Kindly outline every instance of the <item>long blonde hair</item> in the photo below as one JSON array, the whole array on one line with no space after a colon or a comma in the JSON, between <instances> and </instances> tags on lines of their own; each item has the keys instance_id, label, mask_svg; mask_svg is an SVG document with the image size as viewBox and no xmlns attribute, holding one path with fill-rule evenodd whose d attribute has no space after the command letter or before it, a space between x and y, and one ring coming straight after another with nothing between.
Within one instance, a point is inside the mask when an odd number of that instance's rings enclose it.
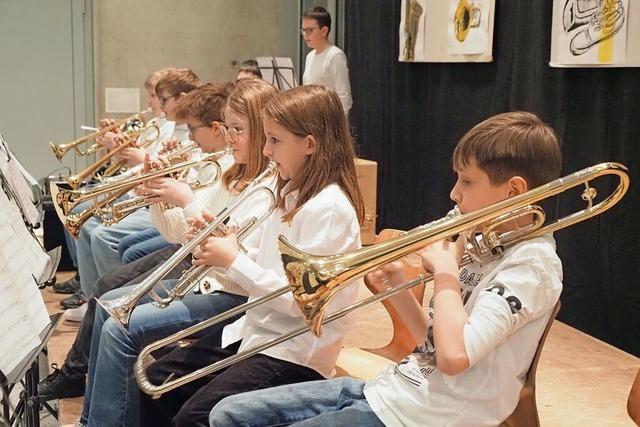
<instances>
[{"instance_id":1,"label":"long blonde hair","mask_svg":"<svg viewBox=\"0 0 640 427\"><path fill-rule=\"evenodd\" d=\"M300 137L313 136L316 141L316 149L305 161L298 175L291 179L287 192L299 191L295 207L283 216L283 221L290 222L300 208L329 184L335 183L340 186L354 207L361 224L364 217L364 206L356 175L354 144L349 132L342 105L336 93L321 86L313 85L304 85L275 95L265 106L263 112L264 117L275 121L292 133ZM284 209L284 200L286 195L280 193L286 182L278 178L278 206Z\"/></svg>"},{"instance_id":2,"label":"long blonde hair","mask_svg":"<svg viewBox=\"0 0 640 427\"><path fill-rule=\"evenodd\" d=\"M249 161L245 164L235 164L226 171L222 178L225 185L229 188L233 183L233 190L238 192L245 188L247 184L261 173L266 167L268 159L262 154L266 139L263 128L263 121L261 112L263 107L278 91L274 86L260 79L249 78L239 81L227 100L224 113L228 112L244 117L249 121L250 146Z\"/></svg>"}]
</instances>

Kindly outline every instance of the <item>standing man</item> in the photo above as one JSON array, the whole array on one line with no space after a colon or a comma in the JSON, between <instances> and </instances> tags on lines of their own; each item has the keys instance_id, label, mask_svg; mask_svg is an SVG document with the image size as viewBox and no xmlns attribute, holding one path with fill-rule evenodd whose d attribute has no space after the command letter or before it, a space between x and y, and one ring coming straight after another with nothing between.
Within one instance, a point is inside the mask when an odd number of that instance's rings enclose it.
<instances>
[{"instance_id":1,"label":"standing man","mask_svg":"<svg viewBox=\"0 0 640 427\"><path fill-rule=\"evenodd\" d=\"M314 84L322 85L336 92L340 98L344 111L347 116L352 104L351 92L347 62L344 52L327 39L331 28L331 15L322 7L317 6L307 10L302 16L301 23L301 33L308 47L313 49L306 57L303 79L303 85Z\"/></svg>"}]
</instances>

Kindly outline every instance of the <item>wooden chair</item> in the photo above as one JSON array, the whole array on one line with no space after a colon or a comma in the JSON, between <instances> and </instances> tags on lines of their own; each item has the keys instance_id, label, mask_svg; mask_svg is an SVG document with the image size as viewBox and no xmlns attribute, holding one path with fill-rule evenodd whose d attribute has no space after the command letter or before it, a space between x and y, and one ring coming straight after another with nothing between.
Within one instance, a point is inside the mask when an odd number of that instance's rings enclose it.
<instances>
[{"instance_id":1,"label":"wooden chair","mask_svg":"<svg viewBox=\"0 0 640 427\"><path fill-rule=\"evenodd\" d=\"M377 374L387 365L392 362L399 362L413 350L417 345L397 312L388 301L381 301L390 316L393 328L393 336L391 340L386 346L375 349L343 348L339 357L336 368L338 376L351 376L363 379L373 378ZM402 230L386 229L377 234L375 243L379 243L402 234ZM405 262L406 276L410 278L417 276L422 270L418 267L413 266ZM423 284L409 290L422 302L425 289Z\"/></svg>"},{"instance_id":2,"label":"wooden chair","mask_svg":"<svg viewBox=\"0 0 640 427\"><path fill-rule=\"evenodd\" d=\"M385 368L391 361L398 362L411 352L417 345L397 312L387 301L382 301L384 306L390 315L393 327L393 336L390 342L384 347L373 349L346 348L342 350L337 365L337 372L339 376L347 375L367 380L373 377ZM543 332L520 394L518 405L513 412L500 426L507 427L527 427L540 425L535 396L535 382L537 368L541 353L552 324L562 304L558 301ZM399 235L402 231L398 230L385 229L376 237L376 244ZM406 263L407 277L414 277L421 272L420 268ZM424 286L417 286L411 290L420 302L423 298L425 290ZM638 383L636 393L640 395L640 385ZM636 382L640 382L637 377ZM639 395L635 398L640 399Z\"/></svg>"},{"instance_id":3,"label":"wooden chair","mask_svg":"<svg viewBox=\"0 0 640 427\"><path fill-rule=\"evenodd\" d=\"M538 346L531 364L526 376L525 382L521 391L519 401L517 406L513 412L501 425L503 427L539 427L540 423L538 413L535 394L535 381L537 368L541 353L552 324L560 309L561 305L559 300L553 310L549 320L541 337Z\"/></svg>"},{"instance_id":4,"label":"wooden chair","mask_svg":"<svg viewBox=\"0 0 640 427\"><path fill-rule=\"evenodd\" d=\"M627 404L627 410L630 417L635 423L636 425L640 426L640 369L639 369L632 386L630 392Z\"/></svg>"}]
</instances>

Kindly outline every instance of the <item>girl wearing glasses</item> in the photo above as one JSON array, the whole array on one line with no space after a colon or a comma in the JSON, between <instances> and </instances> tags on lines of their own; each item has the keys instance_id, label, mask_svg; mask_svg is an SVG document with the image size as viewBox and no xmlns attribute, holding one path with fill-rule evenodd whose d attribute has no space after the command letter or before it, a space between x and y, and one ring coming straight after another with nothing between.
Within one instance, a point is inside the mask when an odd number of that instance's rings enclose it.
<instances>
[{"instance_id":1,"label":"girl wearing glasses","mask_svg":"<svg viewBox=\"0 0 640 427\"><path fill-rule=\"evenodd\" d=\"M278 249L278 235L284 235L294 246L315 254L333 254L360 248L360 222L365 211L356 179L353 145L339 98L335 93L321 86L299 86L274 96L263 110L264 131L267 138L263 154L278 165L277 208L265 222L260 233L255 233L242 242L247 254L239 252L235 236L209 237L194 253L194 264L215 266L248 292L250 301L288 285ZM341 319L326 326L320 338L309 332L258 353L225 369L170 391L157 400L144 396L141 414L144 425L207 425L209 411L221 398L246 391L330 377L335 374L335 365L344 337L350 326L350 320ZM160 384L170 376L175 378L255 346L305 324L291 292L247 311L242 319L220 330L212 332L190 346L174 350L151 365L147 372L152 383ZM357 285L341 291L328 307L329 312L342 308L353 302L357 294ZM249 124L225 115L230 130L242 131Z\"/></svg>"},{"instance_id":2,"label":"girl wearing glasses","mask_svg":"<svg viewBox=\"0 0 640 427\"><path fill-rule=\"evenodd\" d=\"M100 308L96 311L89 364L89 377L81 421L91 426L110 425L134 426L139 424L139 392L134 375L133 366L139 352L145 345L234 307L245 301L247 293L242 287L222 276L214 275L201 280L201 289L212 293L206 294L190 294L180 301L175 301L165 308L159 308L149 302L138 306L133 310L127 330ZM189 104L180 107L189 111L185 122L192 128L193 136L205 148L208 140L201 140L202 134L218 134L223 136L226 143L234 147L234 164L223 173L221 188L231 195L227 203L232 203L240 192L265 169L268 160L261 154L266 140L262 127L262 117L260 113L263 106L278 90L262 80L249 79L238 83L224 104L223 113L226 124L217 116L217 120L195 113L200 107L214 109L215 101L201 94L184 98ZM248 217L264 211L268 206L265 199L254 198L238 209L231 221L240 224ZM206 215L210 217L211 204L199 199L182 209L180 226L184 230L186 226L184 217ZM104 295L100 300L112 300L131 293L132 287L115 290ZM275 189L275 176L264 184ZM174 283L161 283L170 290ZM161 286L157 286L156 291L165 296ZM222 328L224 323L211 328ZM147 297L143 302L151 301ZM211 199L217 194L210 194Z\"/></svg>"}]
</instances>

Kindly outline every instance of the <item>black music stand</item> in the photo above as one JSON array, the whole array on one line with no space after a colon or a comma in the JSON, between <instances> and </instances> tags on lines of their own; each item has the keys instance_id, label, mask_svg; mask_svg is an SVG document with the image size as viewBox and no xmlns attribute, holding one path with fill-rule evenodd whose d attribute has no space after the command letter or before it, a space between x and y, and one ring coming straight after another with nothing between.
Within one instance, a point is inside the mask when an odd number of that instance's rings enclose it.
<instances>
[{"instance_id":1,"label":"black music stand","mask_svg":"<svg viewBox=\"0 0 640 427\"><path fill-rule=\"evenodd\" d=\"M41 402L37 394L37 387L39 380L39 356L44 350L63 313L57 313L50 316L50 324L40 333L41 344L22 360L14 370L8 373L4 373L0 372L0 382L2 389L2 402L3 410L2 419L7 425L12 426L17 425L22 417L25 417L27 427L39 427L40 423L40 409L42 405L58 420L57 413L47 402ZM19 401L12 413L9 398L11 392L19 382L25 388L20 394Z\"/></svg>"},{"instance_id":2,"label":"black music stand","mask_svg":"<svg viewBox=\"0 0 640 427\"><path fill-rule=\"evenodd\" d=\"M281 57L257 57L258 66L261 72L263 80L267 81L277 87L281 91L287 90L297 86L298 84L294 66L291 58Z\"/></svg>"}]
</instances>

